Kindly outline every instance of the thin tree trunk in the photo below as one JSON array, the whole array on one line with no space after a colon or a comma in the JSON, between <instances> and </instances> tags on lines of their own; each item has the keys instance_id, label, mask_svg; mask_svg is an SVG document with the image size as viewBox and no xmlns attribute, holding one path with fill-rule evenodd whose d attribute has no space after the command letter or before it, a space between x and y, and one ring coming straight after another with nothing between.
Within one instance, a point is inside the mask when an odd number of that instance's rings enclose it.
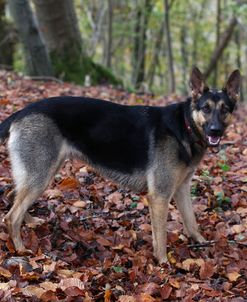
<instances>
[{"instance_id":1,"label":"thin tree trunk","mask_svg":"<svg viewBox=\"0 0 247 302\"><path fill-rule=\"evenodd\" d=\"M155 71L158 63L158 59L163 38L164 34L165 25L165 21L163 21L161 25L157 35L153 52L153 56L151 60L150 67L147 78L148 78L149 83L149 87L151 88L153 84L154 80Z\"/></svg>"},{"instance_id":2,"label":"thin tree trunk","mask_svg":"<svg viewBox=\"0 0 247 302\"><path fill-rule=\"evenodd\" d=\"M89 48L87 52L91 58L92 57L93 57L95 53L97 44L99 41L102 35L103 22L104 22L107 11L107 6L105 2L101 2L100 5L99 9L97 13L97 17L95 19L96 23L95 21L94 23L94 18L91 17L91 22L93 25L93 33L90 44L90 50Z\"/></svg>"},{"instance_id":3,"label":"thin tree trunk","mask_svg":"<svg viewBox=\"0 0 247 302\"><path fill-rule=\"evenodd\" d=\"M170 28L169 13L169 7L168 0L164 0L165 14L166 33L167 48L168 56L169 77L169 93L174 93L175 91L175 78L174 71L173 52L172 45Z\"/></svg>"},{"instance_id":4,"label":"thin tree trunk","mask_svg":"<svg viewBox=\"0 0 247 302\"><path fill-rule=\"evenodd\" d=\"M186 93L187 91L187 81L188 69L187 71L188 63L188 55L186 47L187 42L186 40L187 30L184 24L181 29L180 36L181 51L182 65L182 69L183 87L183 93Z\"/></svg>"},{"instance_id":5,"label":"thin tree trunk","mask_svg":"<svg viewBox=\"0 0 247 302\"><path fill-rule=\"evenodd\" d=\"M148 78L149 86L151 88L153 84L154 80L155 73L158 62L158 59L162 43L164 35L166 23L165 16L165 14L156 38L154 47L153 56L151 60L150 67L147 78ZM170 0L169 6L169 10L170 10L175 1L176 0Z\"/></svg>"},{"instance_id":6,"label":"thin tree trunk","mask_svg":"<svg viewBox=\"0 0 247 302\"><path fill-rule=\"evenodd\" d=\"M47 51L45 45L42 40L40 33L36 24L34 20L33 14L30 6L28 0L9 0L9 5L10 11L15 23L18 32L23 45L25 58L25 62L26 68L28 75L41 76L50 76L53 74L52 69Z\"/></svg>"},{"instance_id":7,"label":"thin tree trunk","mask_svg":"<svg viewBox=\"0 0 247 302\"><path fill-rule=\"evenodd\" d=\"M133 51L132 64L133 68L132 75L132 82L135 88L137 82L138 72L137 68L137 64L139 57L139 49L140 45L139 40L140 40L141 22L141 8L140 8L137 3L135 19L134 36Z\"/></svg>"},{"instance_id":8,"label":"thin tree trunk","mask_svg":"<svg viewBox=\"0 0 247 302\"><path fill-rule=\"evenodd\" d=\"M242 69L241 54L241 35L240 28L237 28L236 32L235 33L235 41L237 49L236 64L237 68L240 70ZM240 95L241 99L239 100L243 101L244 100L243 97L243 83L240 84L242 84L240 88Z\"/></svg>"},{"instance_id":9,"label":"thin tree trunk","mask_svg":"<svg viewBox=\"0 0 247 302\"><path fill-rule=\"evenodd\" d=\"M146 34L147 26L152 7L151 4L151 0L144 0L144 5L142 6L137 5L137 11L136 18L134 43L133 62L133 67L132 82L135 88L139 88L142 82L144 82L145 76L145 67L146 45Z\"/></svg>"},{"instance_id":10,"label":"thin tree trunk","mask_svg":"<svg viewBox=\"0 0 247 302\"><path fill-rule=\"evenodd\" d=\"M217 49L219 45L220 37L221 19L221 0L217 0L217 10L216 27L216 35L215 48ZM213 82L214 87L218 86L217 85L218 71L218 62L216 62L215 66Z\"/></svg>"},{"instance_id":11,"label":"thin tree trunk","mask_svg":"<svg viewBox=\"0 0 247 302\"><path fill-rule=\"evenodd\" d=\"M193 38L192 55L192 65L195 65L195 67L198 63L198 45L199 35L201 34L200 27L197 25L199 24L201 19L203 16L205 9L206 3L207 5L207 0L204 0L201 5L201 8L199 14L192 14L192 21L193 21L195 25L194 27Z\"/></svg>"},{"instance_id":12,"label":"thin tree trunk","mask_svg":"<svg viewBox=\"0 0 247 302\"><path fill-rule=\"evenodd\" d=\"M108 0L108 12L107 29L107 39L106 56L106 66L109 68L111 68L111 64L112 50L112 32L113 14L113 5L112 0Z\"/></svg>"},{"instance_id":13,"label":"thin tree trunk","mask_svg":"<svg viewBox=\"0 0 247 302\"><path fill-rule=\"evenodd\" d=\"M208 78L215 68L215 66L217 62L223 53L224 50L227 46L230 41L235 28L237 24L237 20L235 16L230 20L230 22L228 26L223 34L221 39L220 39L218 47L216 48L215 49L212 55L207 69L206 70L205 75L204 73L205 78Z\"/></svg>"}]
</instances>

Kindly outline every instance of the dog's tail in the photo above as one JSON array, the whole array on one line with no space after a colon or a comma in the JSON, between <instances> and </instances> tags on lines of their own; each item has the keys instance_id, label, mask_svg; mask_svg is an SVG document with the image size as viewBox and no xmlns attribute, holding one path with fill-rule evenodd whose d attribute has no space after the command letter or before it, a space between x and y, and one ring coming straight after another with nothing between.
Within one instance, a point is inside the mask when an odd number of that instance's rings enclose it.
<instances>
[{"instance_id":1,"label":"dog's tail","mask_svg":"<svg viewBox=\"0 0 247 302\"><path fill-rule=\"evenodd\" d=\"M17 112L16 112L3 121L0 125L0 144L3 143L5 139L9 136L9 131L12 123L16 118L19 112L18 110Z\"/></svg>"}]
</instances>

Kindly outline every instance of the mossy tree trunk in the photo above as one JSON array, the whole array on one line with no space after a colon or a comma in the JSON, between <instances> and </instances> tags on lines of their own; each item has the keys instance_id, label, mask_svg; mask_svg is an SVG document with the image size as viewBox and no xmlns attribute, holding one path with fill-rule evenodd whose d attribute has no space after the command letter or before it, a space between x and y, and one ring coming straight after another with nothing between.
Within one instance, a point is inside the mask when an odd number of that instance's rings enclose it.
<instances>
[{"instance_id":1,"label":"mossy tree trunk","mask_svg":"<svg viewBox=\"0 0 247 302\"><path fill-rule=\"evenodd\" d=\"M23 45L25 58L26 70L29 75L38 76L51 76L53 72L45 45L42 40L40 35L39 30L34 20L34 17L28 0L9 0L9 5L11 14L14 20L15 25L18 32Z\"/></svg>"},{"instance_id":2,"label":"mossy tree trunk","mask_svg":"<svg viewBox=\"0 0 247 302\"><path fill-rule=\"evenodd\" d=\"M86 75L89 75L92 83L101 83L110 82L115 84L117 82L111 72L105 69L105 68L94 63L86 54L85 46L82 40L79 28L73 1L69 0L62 0L58 1L50 0L33 0L36 10L37 17L46 42L48 47L52 62L56 75L65 79L65 80L77 83L84 83Z\"/></svg>"},{"instance_id":3,"label":"mossy tree trunk","mask_svg":"<svg viewBox=\"0 0 247 302\"><path fill-rule=\"evenodd\" d=\"M15 31L13 27L6 19L5 14L5 10L6 0L0 0L0 67L6 68L10 68L11 69L13 65L14 49L16 41L17 41L16 36L17 36Z\"/></svg>"}]
</instances>

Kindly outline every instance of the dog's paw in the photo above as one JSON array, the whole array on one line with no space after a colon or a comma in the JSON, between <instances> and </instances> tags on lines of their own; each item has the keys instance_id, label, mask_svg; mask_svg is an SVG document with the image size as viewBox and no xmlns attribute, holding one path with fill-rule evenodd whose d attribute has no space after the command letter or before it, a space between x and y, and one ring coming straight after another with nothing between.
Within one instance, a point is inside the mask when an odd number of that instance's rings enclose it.
<instances>
[{"instance_id":1,"label":"dog's paw","mask_svg":"<svg viewBox=\"0 0 247 302\"><path fill-rule=\"evenodd\" d=\"M192 230L194 231L188 231L189 236L194 240L199 243L205 243L207 240L201 235L199 231L198 231Z\"/></svg>"},{"instance_id":2,"label":"dog's paw","mask_svg":"<svg viewBox=\"0 0 247 302\"><path fill-rule=\"evenodd\" d=\"M168 257L164 257L158 260L160 266L161 265L168 264L169 266L169 262L167 258Z\"/></svg>"},{"instance_id":3,"label":"dog's paw","mask_svg":"<svg viewBox=\"0 0 247 302\"><path fill-rule=\"evenodd\" d=\"M32 250L28 249L27 250L24 246L20 248L16 248L16 253L20 256L29 256L34 254Z\"/></svg>"},{"instance_id":4,"label":"dog's paw","mask_svg":"<svg viewBox=\"0 0 247 302\"><path fill-rule=\"evenodd\" d=\"M206 243L207 241L198 231L197 235L196 233L194 237L193 235L193 239L199 243L202 244L202 243Z\"/></svg>"},{"instance_id":5,"label":"dog's paw","mask_svg":"<svg viewBox=\"0 0 247 302\"><path fill-rule=\"evenodd\" d=\"M37 226L42 225L45 221L46 220L37 217L33 217L28 213L26 213L25 216L24 221L25 219L26 224L31 228L35 228Z\"/></svg>"}]
</instances>

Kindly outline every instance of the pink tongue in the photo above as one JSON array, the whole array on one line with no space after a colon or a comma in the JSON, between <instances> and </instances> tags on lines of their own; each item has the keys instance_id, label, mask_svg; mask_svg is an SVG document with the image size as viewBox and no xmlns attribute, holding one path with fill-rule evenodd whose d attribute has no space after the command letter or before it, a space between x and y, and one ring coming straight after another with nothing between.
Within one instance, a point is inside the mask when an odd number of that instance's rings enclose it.
<instances>
[{"instance_id":1,"label":"pink tongue","mask_svg":"<svg viewBox=\"0 0 247 302\"><path fill-rule=\"evenodd\" d=\"M219 137L215 136L210 136L210 141L213 143L217 143L219 139Z\"/></svg>"}]
</instances>

